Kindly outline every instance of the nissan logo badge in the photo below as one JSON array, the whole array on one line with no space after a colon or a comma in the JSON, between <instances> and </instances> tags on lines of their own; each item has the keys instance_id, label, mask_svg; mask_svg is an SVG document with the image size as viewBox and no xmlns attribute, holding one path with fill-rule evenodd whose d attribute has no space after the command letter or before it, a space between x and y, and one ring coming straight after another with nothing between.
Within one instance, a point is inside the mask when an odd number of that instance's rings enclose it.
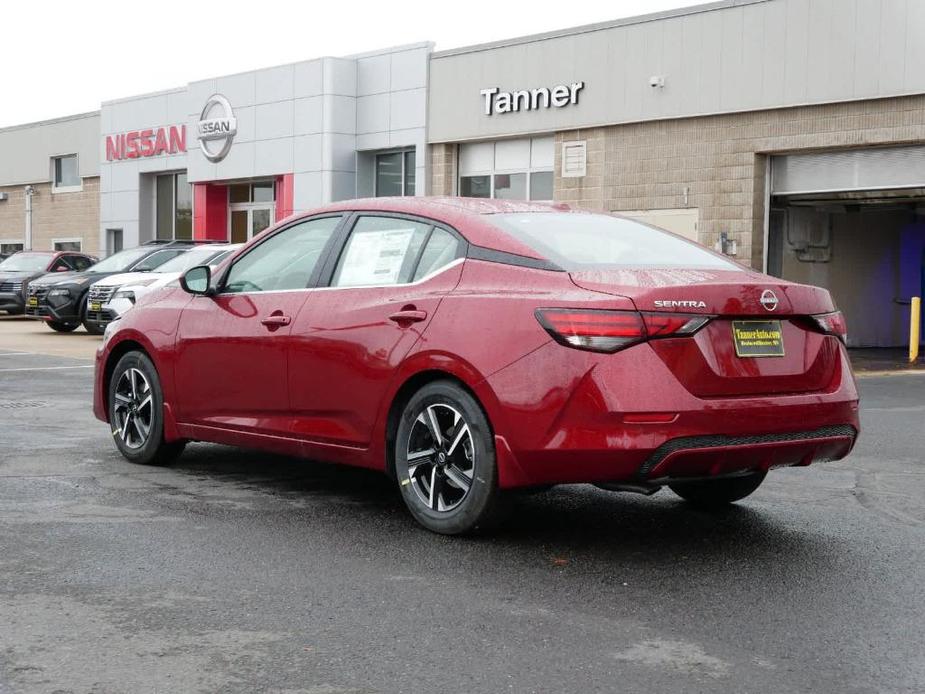
<instances>
[{"instance_id":1,"label":"nissan logo badge","mask_svg":"<svg viewBox=\"0 0 925 694\"><path fill-rule=\"evenodd\" d=\"M237 125L230 102L223 95L215 94L208 99L201 112L198 124L198 137L203 154L210 162L218 162L225 158L231 148Z\"/></svg>"},{"instance_id":2,"label":"nissan logo badge","mask_svg":"<svg viewBox=\"0 0 925 694\"><path fill-rule=\"evenodd\" d=\"M769 290L764 290L759 299L760 304L768 311L773 311L777 308L779 301L775 293L768 289Z\"/></svg>"}]
</instances>

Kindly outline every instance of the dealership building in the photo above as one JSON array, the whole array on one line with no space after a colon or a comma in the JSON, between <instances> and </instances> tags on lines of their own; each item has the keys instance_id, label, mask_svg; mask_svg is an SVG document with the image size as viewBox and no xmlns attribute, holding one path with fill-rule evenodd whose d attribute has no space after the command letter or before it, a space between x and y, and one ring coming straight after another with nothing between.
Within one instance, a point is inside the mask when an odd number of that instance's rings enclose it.
<instances>
[{"instance_id":1,"label":"dealership building","mask_svg":"<svg viewBox=\"0 0 925 694\"><path fill-rule=\"evenodd\" d=\"M84 249L105 253L155 238L247 239L274 221L325 202L360 196L433 194L561 201L579 208L617 212L670 229L775 276L829 287L848 318L852 346L901 346L908 335L908 299L925 291L925 46L925 3L893 1L728 0L650 15L439 52L423 43L345 58L326 58L190 83L177 89L106 102L97 114L0 130L0 241L10 248L23 239L24 187L32 185L33 247L78 237L74 224L86 230ZM94 129L96 146L87 152L84 130ZM89 199L97 200L96 211L72 212ZM70 132L63 142L43 132Z\"/></svg>"}]
</instances>

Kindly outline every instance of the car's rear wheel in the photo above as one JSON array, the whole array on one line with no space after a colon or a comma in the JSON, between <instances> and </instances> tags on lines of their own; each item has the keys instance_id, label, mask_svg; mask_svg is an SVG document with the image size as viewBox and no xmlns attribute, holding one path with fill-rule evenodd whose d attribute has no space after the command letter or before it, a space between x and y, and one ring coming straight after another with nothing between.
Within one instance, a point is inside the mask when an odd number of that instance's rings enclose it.
<instances>
[{"instance_id":1,"label":"car's rear wheel","mask_svg":"<svg viewBox=\"0 0 925 694\"><path fill-rule=\"evenodd\" d=\"M497 471L493 436L487 418L474 398L465 390L451 381L436 381L426 385L411 397L402 414L396 436L395 461L397 478L403 499L415 519L430 531L446 534L461 534L493 526L501 517L502 499L497 484Z\"/></svg>"},{"instance_id":2,"label":"car's rear wheel","mask_svg":"<svg viewBox=\"0 0 925 694\"><path fill-rule=\"evenodd\" d=\"M742 476L712 480L701 480L689 482L681 482L669 484L671 490L688 502L702 508L719 508L744 498L754 492L761 484L766 476L766 472L760 472Z\"/></svg>"},{"instance_id":3,"label":"car's rear wheel","mask_svg":"<svg viewBox=\"0 0 925 694\"><path fill-rule=\"evenodd\" d=\"M185 445L185 441L165 442L163 434L163 395L156 369L146 354L134 350L124 355L117 364L110 379L108 397L110 422L114 441L121 454L132 463L156 465L168 464L181 454Z\"/></svg>"},{"instance_id":4,"label":"car's rear wheel","mask_svg":"<svg viewBox=\"0 0 925 694\"><path fill-rule=\"evenodd\" d=\"M46 325L55 331L65 333L73 332L75 330L80 326L80 323L69 323L57 321L46 321Z\"/></svg>"}]
</instances>

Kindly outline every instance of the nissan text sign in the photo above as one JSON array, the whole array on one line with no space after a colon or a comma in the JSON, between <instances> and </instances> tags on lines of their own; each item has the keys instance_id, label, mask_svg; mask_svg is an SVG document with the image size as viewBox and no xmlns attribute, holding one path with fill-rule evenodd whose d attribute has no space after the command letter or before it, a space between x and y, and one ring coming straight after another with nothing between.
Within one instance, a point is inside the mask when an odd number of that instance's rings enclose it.
<instances>
[{"instance_id":1,"label":"nissan text sign","mask_svg":"<svg viewBox=\"0 0 925 694\"><path fill-rule=\"evenodd\" d=\"M116 134L106 137L106 161L152 157L164 154L174 154L186 152L186 129L184 125L161 127Z\"/></svg>"}]
</instances>

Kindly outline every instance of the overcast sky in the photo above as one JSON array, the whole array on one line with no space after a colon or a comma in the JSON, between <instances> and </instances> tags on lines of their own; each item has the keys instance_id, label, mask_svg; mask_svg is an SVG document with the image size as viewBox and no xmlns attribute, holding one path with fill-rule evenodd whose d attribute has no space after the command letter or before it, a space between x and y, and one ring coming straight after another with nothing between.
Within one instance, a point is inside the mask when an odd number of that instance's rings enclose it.
<instances>
[{"instance_id":1,"label":"overcast sky","mask_svg":"<svg viewBox=\"0 0 925 694\"><path fill-rule=\"evenodd\" d=\"M0 46L0 127L99 109L100 101L186 85L189 81L330 55L339 56L420 41L434 41L439 50L697 4L696 0L532 0L468 0L459 3L442 0L402 0L382 3L363 0L331 0L322 2L171 0L143 3L114 0L21 0L3 3L0 18L4 30Z\"/></svg>"}]
</instances>

